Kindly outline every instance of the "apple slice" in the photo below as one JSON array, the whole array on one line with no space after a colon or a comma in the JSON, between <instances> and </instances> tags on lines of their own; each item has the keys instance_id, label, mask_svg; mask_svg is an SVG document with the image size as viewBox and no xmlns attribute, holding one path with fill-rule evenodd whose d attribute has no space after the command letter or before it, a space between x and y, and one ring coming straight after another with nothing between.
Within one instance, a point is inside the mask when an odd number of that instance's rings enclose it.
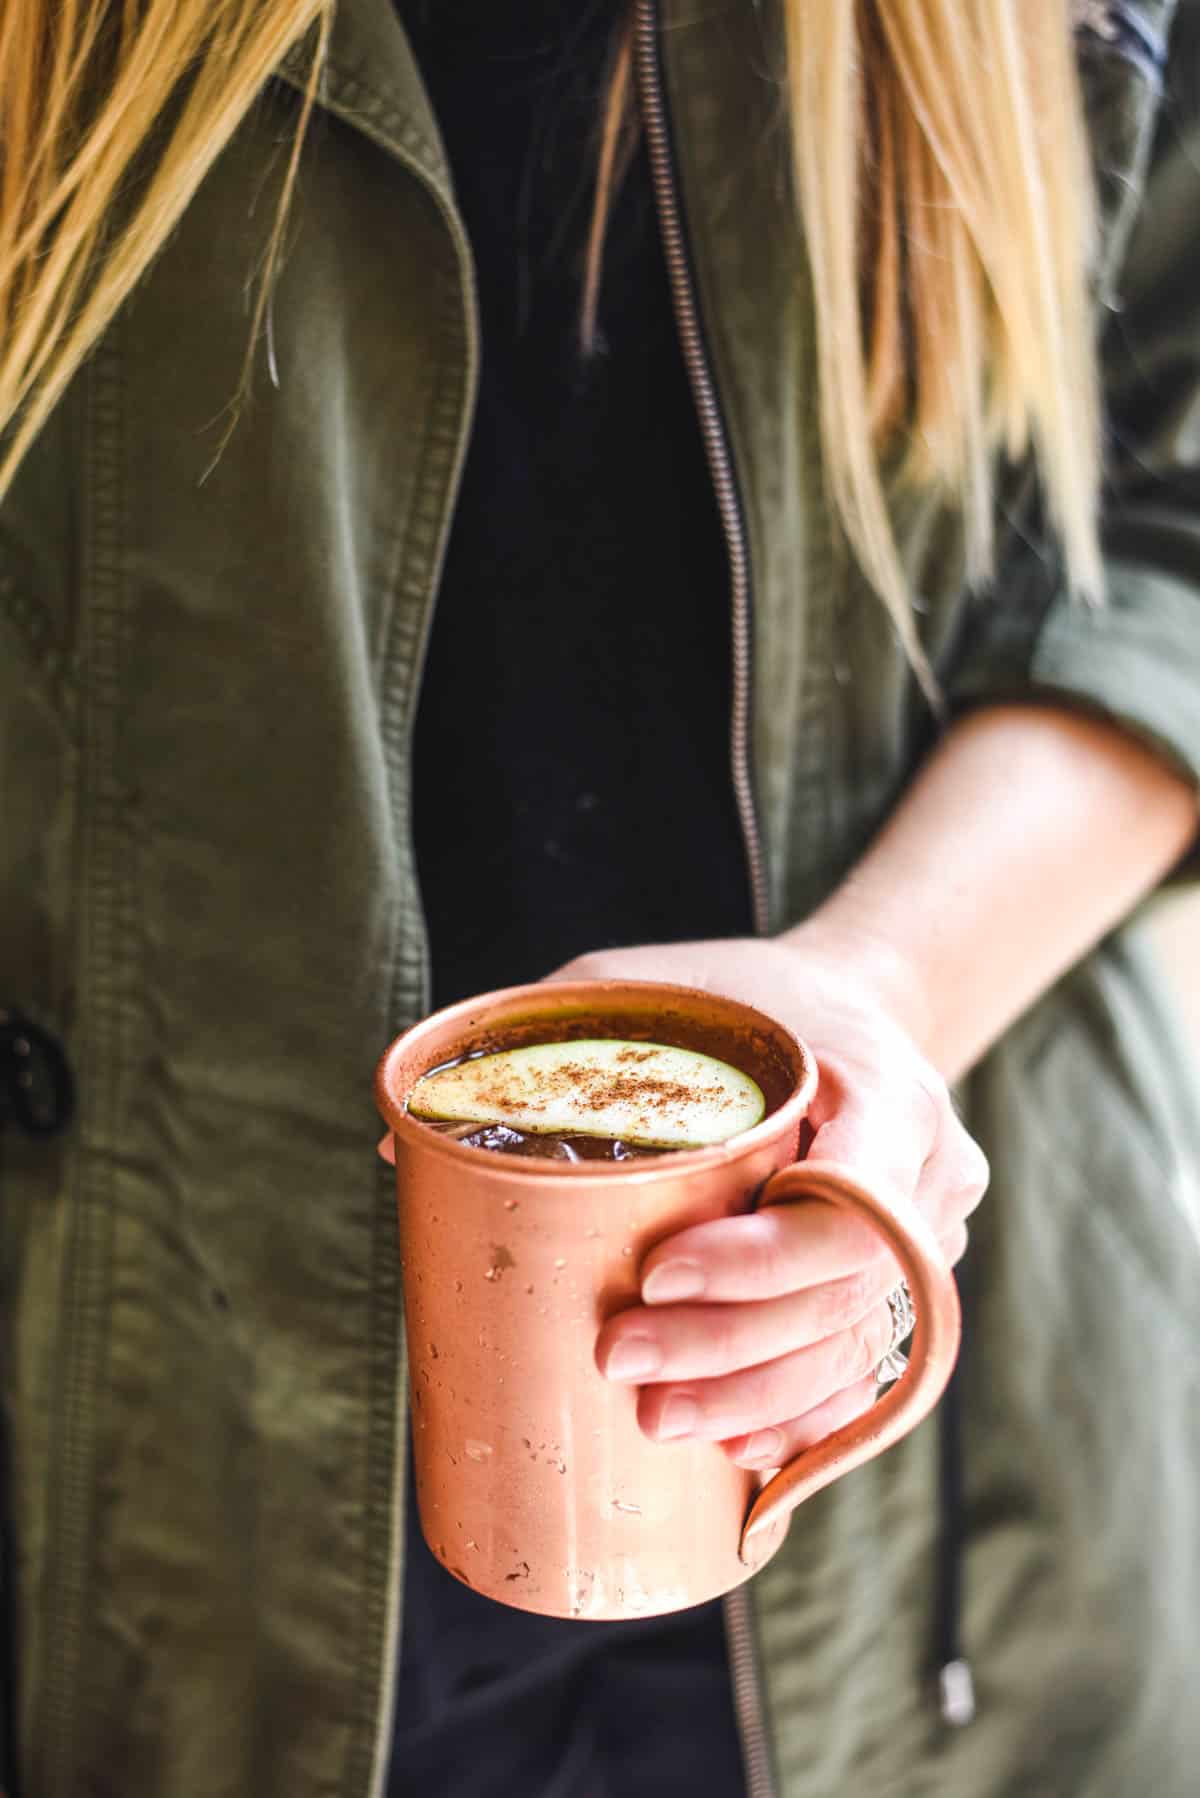
<instances>
[{"instance_id":1,"label":"apple slice","mask_svg":"<svg viewBox=\"0 0 1200 1798\"><path fill-rule=\"evenodd\" d=\"M427 1075L415 1084L407 1105L413 1116L430 1121L502 1124L532 1134L583 1135L615 1139L646 1147L693 1148L719 1143L754 1126L764 1115L765 1102L759 1085L735 1067L707 1055L673 1046L608 1038L532 1045L470 1058Z\"/></svg>"}]
</instances>

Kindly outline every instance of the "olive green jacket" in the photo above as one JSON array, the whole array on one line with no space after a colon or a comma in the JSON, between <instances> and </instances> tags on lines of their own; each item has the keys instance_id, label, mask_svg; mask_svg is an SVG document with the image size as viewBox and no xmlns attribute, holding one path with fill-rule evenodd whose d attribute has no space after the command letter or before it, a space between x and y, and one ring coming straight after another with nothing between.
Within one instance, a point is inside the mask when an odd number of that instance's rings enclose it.
<instances>
[{"instance_id":1,"label":"olive green jacket","mask_svg":"<svg viewBox=\"0 0 1200 1798\"><path fill-rule=\"evenodd\" d=\"M68 1129L2 1133L3 1376L16 1755L22 1798L367 1798L383 1789L398 1622L403 1369L392 1192L375 1158L370 1076L379 1049L425 1007L426 956L409 829L409 749L422 656L470 418L478 350L470 262L434 120L389 0L343 0L272 311L273 359L220 459L212 460L247 338L247 301L298 107L305 58L291 57L207 180L170 244L58 408L0 514L0 993L64 1046L77 1097ZM974 1670L978 1715L965 1729L940 1720L932 1642L938 1521L936 1421L805 1507L752 1593L752 1634L738 1626L739 1695L755 1798L1131 1798L1191 1798L1200 1769L1200 1122L1183 1057L1126 932L1107 942L1024 1019L972 1078L963 1104L996 1170L965 1271L963 1649ZM664 0L663 73L694 288L740 496L753 598L752 760L769 927L803 917L838 881L910 777L933 729L883 612L830 534L817 466L811 303L784 172L768 2ZM1076 8L1104 217L1110 600L1100 612L1070 602L1026 501L1013 496L995 593L967 599L956 524L933 505L897 500L897 518L928 645L955 708L1007 696L1077 704L1117 719L1200 777L1200 2L1135 0Z\"/></svg>"}]
</instances>

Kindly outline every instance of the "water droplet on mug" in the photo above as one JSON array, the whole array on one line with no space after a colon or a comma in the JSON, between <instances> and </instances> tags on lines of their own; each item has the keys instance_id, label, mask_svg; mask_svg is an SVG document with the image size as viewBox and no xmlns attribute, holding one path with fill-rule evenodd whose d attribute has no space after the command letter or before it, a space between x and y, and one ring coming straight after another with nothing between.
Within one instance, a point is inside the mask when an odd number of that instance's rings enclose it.
<instances>
[{"instance_id":1,"label":"water droplet on mug","mask_svg":"<svg viewBox=\"0 0 1200 1798\"><path fill-rule=\"evenodd\" d=\"M630 1258L633 1252L631 1246L627 1245L623 1247L621 1252L623 1257Z\"/></svg>"},{"instance_id":2,"label":"water droplet on mug","mask_svg":"<svg viewBox=\"0 0 1200 1798\"><path fill-rule=\"evenodd\" d=\"M556 1269L561 1269L566 1267L566 1258L560 1257L555 1260L554 1265Z\"/></svg>"},{"instance_id":3,"label":"water droplet on mug","mask_svg":"<svg viewBox=\"0 0 1200 1798\"><path fill-rule=\"evenodd\" d=\"M615 1499L612 1499L612 1505L614 1510L627 1514L638 1516L642 1516L642 1510L640 1506Z\"/></svg>"},{"instance_id":4,"label":"water droplet on mug","mask_svg":"<svg viewBox=\"0 0 1200 1798\"><path fill-rule=\"evenodd\" d=\"M486 1462L494 1452L492 1446L484 1442L473 1439L467 1439L464 1446L466 1455L475 1462Z\"/></svg>"},{"instance_id":5,"label":"water droplet on mug","mask_svg":"<svg viewBox=\"0 0 1200 1798\"><path fill-rule=\"evenodd\" d=\"M505 1209L509 1211L514 1211L519 1208L519 1201L514 1198L509 1198L504 1201Z\"/></svg>"}]
</instances>

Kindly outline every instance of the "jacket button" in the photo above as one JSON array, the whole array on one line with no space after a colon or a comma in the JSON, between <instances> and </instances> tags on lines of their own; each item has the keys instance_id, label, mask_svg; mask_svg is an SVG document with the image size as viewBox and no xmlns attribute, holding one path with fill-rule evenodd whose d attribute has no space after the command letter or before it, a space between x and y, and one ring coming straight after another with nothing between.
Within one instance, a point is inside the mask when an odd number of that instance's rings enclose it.
<instances>
[{"instance_id":1,"label":"jacket button","mask_svg":"<svg viewBox=\"0 0 1200 1798\"><path fill-rule=\"evenodd\" d=\"M51 1135L65 1128L74 1110L74 1085L64 1052L56 1038L15 1007L0 1007L0 1126L10 1118L31 1135Z\"/></svg>"}]
</instances>

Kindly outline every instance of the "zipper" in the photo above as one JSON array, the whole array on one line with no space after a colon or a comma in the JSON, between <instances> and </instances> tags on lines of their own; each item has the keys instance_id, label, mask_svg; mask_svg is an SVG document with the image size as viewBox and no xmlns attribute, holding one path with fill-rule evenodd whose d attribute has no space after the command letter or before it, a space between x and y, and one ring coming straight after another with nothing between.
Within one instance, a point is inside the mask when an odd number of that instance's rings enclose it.
<instances>
[{"instance_id":1,"label":"zipper","mask_svg":"<svg viewBox=\"0 0 1200 1798\"><path fill-rule=\"evenodd\" d=\"M765 860L753 789L749 741L752 660L750 572L747 535L729 444L704 342L676 182L659 51L657 0L636 0L635 51L637 80L656 206L681 346L699 422L727 548L730 568L733 684L730 725L730 755L732 782L744 847L755 932L765 936L769 920ZM776 1798L747 1586L741 1585L724 1599L724 1614L736 1716L741 1739L748 1798Z\"/></svg>"},{"instance_id":2,"label":"zipper","mask_svg":"<svg viewBox=\"0 0 1200 1798\"><path fill-rule=\"evenodd\" d=\"M742 1584L724 1599L725 1626L734 1698L735 1713L742 1743L747 1798L777 1798L763 1707L761 1679L751 1617L748 1585Z\"/></svg>"},{"instance_id":3,"label":"zipper","mask_svg":"<svg viewBox=\"0 0 1200 1798\"><path fill-rule=\"evenodd\" d=\"M705 348L676 183L658 47L657 0L636 0L636 70L654 193L680 342L699 422L728 552L731 588L733 685L730 726L730 756L733 790L743 838L755 933L765 936L768 926L768 903L765 861L753 789L749 743L751 679L751 594L747 535L729 444Z\"/></svg>"}]
</instances>

